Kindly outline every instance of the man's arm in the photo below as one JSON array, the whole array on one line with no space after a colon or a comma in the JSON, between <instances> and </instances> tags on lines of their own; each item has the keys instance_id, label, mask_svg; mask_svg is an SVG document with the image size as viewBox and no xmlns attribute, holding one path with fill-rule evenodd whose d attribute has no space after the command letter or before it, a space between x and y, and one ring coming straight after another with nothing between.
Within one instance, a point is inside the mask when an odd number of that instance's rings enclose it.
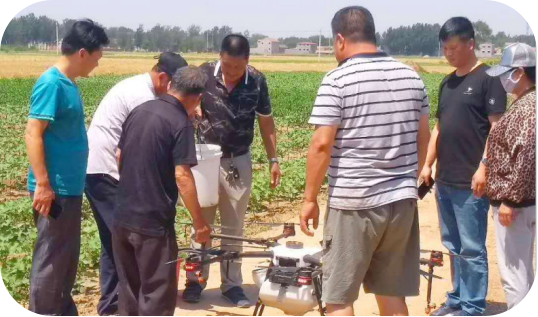
<instances>
[{"instance_id":1,"label":"man's arm","mask_svg":"<svg viewBox=\"0 0 538 317\"><path fill-rule=\"evenodd\" d=\"M51 204L55 198L55 194L51 188L49 176L46 166L45 157L45 152L43 136L49 124L49 121L34 119L30 118L27 123L25 134L26 147L30 163L36 179L37 185L34 195L33 208L39 212L42 216L47 217L49 213Z\"/></svg>"},{"instance_id":2,"label":"man's arm","mask_svg":"<svg viewBox=\"0 0 538 317\"><path fill-rule=\"evenodd\" d=\"M430 139L428 145L427 152L423 167L422 167L419 178L419 182L424 182L428 185L430 185L432 176L432 167L437 158L437 148L439 136L439 122L437 122L434 128L431 133ZM420 163L420 157L419 159L419 165Z\"/></svg>"},{"instance_id":3,"label":"man's arm","mask_svg":"<svg viewBox=\"0 0 538 317\"><path fill-rule=\"evenodd\" d=\"M428 150L428 143L430 139L431 135L429 128L429 115L425 114L420 117L418 133L417 139L418 157L418 164L417 177L420 173L425 163Z\"/></svg>"},{"instance_id":4,"label":"man's arm","mask_svg":"<svg viewBox=\"0 0 538 317\"><path fill-rule=\"evenodd\" d=\"M268 116L258 115L259 124L261 136L265 147L268 159L277 158L277 153L276 146L277 142L276 135L276 130L273 115ZM279 163L270 163L271 179L271 188L276 188L280 183L281 173Z\"/></svg>"},{"instance_id":5,"label":"man's arm","mask_svg":"<svg viewBox=\"0 0 538 317\"><path fill-rule=\"evenodd\" d=\"M121 149L118 148L116 151L115 155L116 163L117 161L118 170L120 170L121 160Z\"/></svg>"},{"instance_id":6,"label":"man's arm","mask_svg":"<svg viewBox=\"0 0 538 317\"><path fill-rule=\"evenodd\" d=\"M195 241L198 243L203 243L209 240L211 231L209 226L203 217L199 202L194 178L190 166L186 165L178 165L175 169L176 182L183 202L186 208L188 209L193 221L193 226L195 229Z\"/></svg>"},{"instance_id":7,"label":"man's arm","mask_svg":"<svg viewBox=\"0 0 538 317\"><path fill-rule=\"evenodd\" d=\"M472 181L472 185L471 187L475 196L477 197L481 197L484 195L486 186L486 180L487 166L481 161L477 170L473 176ZM498 121L500 120L503 114L496 114L488 116L488 120L490 121L491 127L490 131L493 130ZM486 139L486 144L484 150L482 158L487 158L488 143Z\"/></svg>"},{"instance_id":8,"label":"man's arm","mask_svg":"<svg viewBox=\"0 0 538 317\"><path fill-rule=\"evenodd\" d=\"M331 158L332 151L338 126L318 126L315 131L313 137L308 153L307 160L307 173L306 178L305 201L300 216L301 229L306 235L313 236L313 232L309 231L308 220L313 219L313 228L317 230L319 219L319 208L317 198L321 186L325 177Z\"/></svg>"}]
</instances>

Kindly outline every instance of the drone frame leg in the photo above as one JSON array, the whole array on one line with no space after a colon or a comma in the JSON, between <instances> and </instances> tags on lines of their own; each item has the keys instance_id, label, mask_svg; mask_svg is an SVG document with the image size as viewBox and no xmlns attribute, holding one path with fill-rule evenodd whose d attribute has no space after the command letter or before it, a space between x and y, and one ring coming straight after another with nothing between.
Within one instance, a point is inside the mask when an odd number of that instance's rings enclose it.
<instances>
[{"instance_id":1,"label":"drone frame leg","mask_svg":"<svg viewBox=\"0 0 538 317\"><path fill-rule=\"evenodd\" d=\"M432 266L430 263L428 272L429 274L428 278L427 297L427 305L425 311L425 312L428 316L430 314L432 310L436 308L436 306L434 303L432 306L431 302L431 298L433 279L433 264Z\"/></svg>"},{"instance_id":2,"label":"drone frame leg","mask_svg":"<svg viewBox=\"0 0 538 317\"><path fill-rule=\"evenodd\" d=\"M321 300L322 292L321 275L313 279L314 286L314 290L316 299L318 303L318 310L320 314L320 316L325 316L325 308L323 308L322 299Z\"/></svg>"}]
</instances>

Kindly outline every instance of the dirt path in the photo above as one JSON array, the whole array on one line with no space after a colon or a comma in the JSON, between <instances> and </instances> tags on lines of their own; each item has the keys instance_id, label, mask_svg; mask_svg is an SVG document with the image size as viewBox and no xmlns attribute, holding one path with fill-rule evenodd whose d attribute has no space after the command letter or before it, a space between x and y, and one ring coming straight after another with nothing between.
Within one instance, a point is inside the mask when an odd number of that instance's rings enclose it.
<instances>
[{"instance_id":1,"label":"dirt path","mask_svg":"<svg viewBox=\"0 0 538 317\"><path fill-rule=\"evenodd\" d=\"M207 289L203 292L202 302L195 304L191 304L181 301L181 294L185 280L185 275L183 270L180 280L180 288L175 315L222 316L228 315L233 316L245 316L252 315L254 307L246 309L233 308L227 301L222 298L220 288L220 270L218 264L213 264L210 270L210 276ZM501 287L498 273L495 244L495 233L493 222L490 217L488 232L488 252L490 268L488 303L486 315L494 315L506 310L505 297ZM444 250L440 241L437 213L434 196L430 194L424 200L419 202L419 206L421 237L421 247L425 249ZM441 280L435 280L432 295L432 301L438 305L444 302L445 292L451 288L448 260L445 256L445 266L435 270L435 274L445 278ZM243 264L244 289L251 302L255 303L258 291L253 282L251 272L261 261L246 259ZM364 294L362 290L359 299L354 306L356 315L379 315L374 295ZM425 315L427 282L421 279L421 296L410 298L407 301L411 315ZM317 245L322 238L322 225L316 232L314 238L310 238L298 231L296 236L288 240L300 241L306 245ZM282 311L267 307L263 315L272 316L279 316L284 315ZM273 236L281 232L281 227L264 233L260 236ZM290 213L290 220L298 221L297 217L298 209L294 213ZM311 311L307 315L317 315L315 311ZM320 209L324 210L323 204ZM424 254L425 258L429 254Z\"/></svg>"}]
</instances>

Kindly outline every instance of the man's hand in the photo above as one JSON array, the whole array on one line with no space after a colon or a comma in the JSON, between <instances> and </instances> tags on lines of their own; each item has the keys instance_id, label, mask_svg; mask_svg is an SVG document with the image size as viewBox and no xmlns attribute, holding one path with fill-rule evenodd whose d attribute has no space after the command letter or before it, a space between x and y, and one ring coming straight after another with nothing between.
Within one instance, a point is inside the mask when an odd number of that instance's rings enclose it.
<instances>
[{"instance_id":1,"label":"man's hand","mask_svg":"<svg viewBox=\"0 0 538 317\"><path fill-rule=\"evenodd\" d=\"M302 208L300 215L300 224L302 232L309 236L314 236L314 232L309 230L309 220L312 219L313 221L313 229L317 229L319 221L319 206L317 201L313 202L309 202L305 201Z\"/></svg>"},{"instance_id":2,"label":"man's hand","mask_svg":"<svg viewBox=\"0 0 538 317\"><path fill-rule=\"evenodd\" d=\"M430 166L424 165L424 166L419 176L419 184L423 182L429 187L432 179L431 177L432 173L432 170Z\"/></svg>"},{"instance_id":3,"label":"man's hand","mask_svg":"<svg viewBox=\"0 0 538 317\"><path fill-rule=\"evenodd\" d=\"M279 163L275 162L270 164L271 180L271 188L274 189L278 186L280 185L281 176L281 172L280 168Z\"/></svg>"},{"instance_id":4,"label":"man's hand","mask_svg":"<svg viewBox=\"0 0 538 317\"><path fill-rule=\"evenodd\" d=\"M503 204L502 203L499 209L499 222L505 227L510 227L517 216L517 212L514 209L507 206Z\"/></svg>"},{"instance_id":5,"label":"man's hand","mask_svg":"<svg viewBox=\"0 0 538 317\"><path fill-rule=\"evenodd\" d=\"M48 217L52 203L55 199L55 194L49 183L44 185L37 185L35 193L34 192L33 208L38 212L44 217Z\"/></svg>"},{"instance_id":6,"label":"man's hand","mask_svg":"<svg viewBox=\"0 0 538 317\"><path fill-rule=\"evenodd\" d=\"M483 196L485 192L486 182L486 168L484 164L480 163L478 170L477 170L472 179L472 185L471 187L475 196L477 197L481 197Z\"/></svg>"},{"instance_id":7,"label":"man's hand","mask_svg":"<svg viewBox=\"0 0 538 317\"><path fill-rule=\"evenodd\" d=\"M198 220L200 221L195 221L193 222L193 226L195 230L195 242L200 244L209 241L211 232L211 228L210 227L205 220Z\"/></svg>"}]
</instances>

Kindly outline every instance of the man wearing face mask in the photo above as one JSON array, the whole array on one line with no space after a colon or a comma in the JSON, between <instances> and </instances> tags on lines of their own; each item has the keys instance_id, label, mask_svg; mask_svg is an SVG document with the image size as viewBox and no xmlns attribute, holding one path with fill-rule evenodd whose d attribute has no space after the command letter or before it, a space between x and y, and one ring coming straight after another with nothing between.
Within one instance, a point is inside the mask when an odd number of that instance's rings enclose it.
<instances>
[{"instance_id":1,"label":"man wearing face mask","mask_svg":"<svg viewBox=\"0 0 538 317\"><path fill-rule=\"evenodd\" d=\"M457 70L443 78L439 92L439 104L436 116L438 121L432 132L425 164L419 178L428 184L431 182L433 164L437 159L436 196L443 244L451 253L465 257L452 257L453 279L453 290L449 292L447 302L432 315L440 316L449 314L460 315L483 315L488 286L488 267L486 246L488 199L483 197L486 183L486 159L488 151L486 144L488 135L504 112L506 107L506 94L499 79L490 77L485 72L490 68L478 60L475 54L474 30L471 22L465 17L456 17L448 20L441 28L439 38L443 45L446 59Z\"/></svg>"},{"instance_id":2,"label":"man wearing face mask","mask_svg":"<svg viewBox=\"0 0 538 317\"><path fill-rule=\"evenodd\" d=\"M122 131L122 126L129 115L135 108L149 100L153 100L159 95L165 94L173 75L177 69L187 66L187 62L179 55L171 52L166 52L158 55L158 62L150 72L128 78L115 85L102 100L95 113L88 131L89 153L85 193L90 203L99 232L101 243L100 272L100 279L101 297L97 308L99 315L109 315L117 313L119 284L117 271L114 261L111 234L112 221L119 179L119 173L115 154Z\"/></svg>"},{"instance_id":3,"label":"man wearing face mask","mask_svg":"<svg viewBox=\"0 0 538 317\"><path fill-rule=\"evenodd\" d=\"M244 219L250 197L252 182L252 167L250 148L254 135L254 122L258 119L261 136L264 142L267 154L271 189L279 185L281 173L276 148L276 132L266 79L263 74L248 64L250 50L248 41L244 36L232 34L223 39L219 61L207 63L200 66L209 77L201 106L202 110L202 119L199 125L199 136L202 142L220 145L223 153L221 161L219 187L219 202L217 207L202 208L204 217L210 224L214 222L216 211L218 207L224 234L242 236ZM221 263L221 288L224 298L239 307L247 307L251 304L241 288L242 283L241 264L236 262ZM198 302L207 283L199 284L199 278L189 272L186 288L183 294L183 299L188 302ZM203 270L203 278L207 281L210 267L206 265ZM238 247L223 247L223 249L241 251ZM233 244L232 241L222 240L222 244ZM199 244L193 243L193 247L201 248Z\"/></svg>"},{"instance_id":4,"label":"man wearing face mask","mask_svg":"<svg viewBox=\"0 0 538 317\"><path fill-rule=\"evenodd\" d=\"M515 96L516 100L491 132L488 141L487 168L488 166L486 193L492 204L497 238L497 255L502 284L506 294L508 309L514 308L527 294L533 283L535 272L533 268L535 235L536 231L536 93L536 52L527 44L515 44L505 49L500 65L486 71L489 76L498 76L507 92Z\"/></svg>"}]
</instances>

